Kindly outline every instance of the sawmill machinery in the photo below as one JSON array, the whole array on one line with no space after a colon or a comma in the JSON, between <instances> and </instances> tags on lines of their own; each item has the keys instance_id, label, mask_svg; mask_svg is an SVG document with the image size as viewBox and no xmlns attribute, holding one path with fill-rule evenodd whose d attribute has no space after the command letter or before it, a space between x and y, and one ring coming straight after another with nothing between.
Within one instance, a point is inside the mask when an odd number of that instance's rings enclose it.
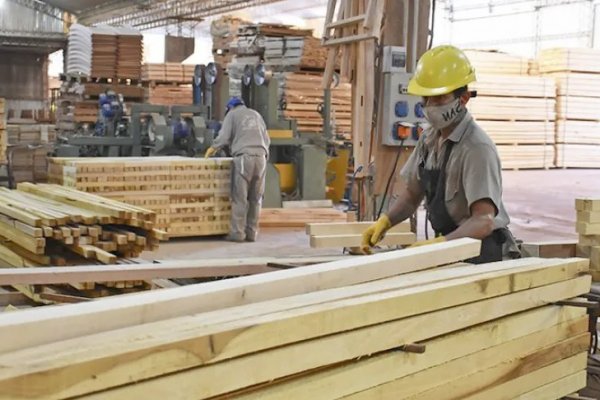
<instances>
[{"instance_id":1,"label":"sawmill machinery","mask_svg":"<svg viewBox=\"0 0 600 400\"><path fill-rule=\"evenodd\" d=\"M303 134L297 130L296 121L281 118L279 112L282 108L278 88L279 84L262 63L255 66L246 65L242 78L241 95L246 105L260 113L265 121L271 139L270 156L267 168L265 193L263 201L264 207L282 207L282 193L287 193L290 199L299 200L324 200L327 196L327 181L326 174L328 159L328 155L335 151L334 146L329 142L332 138L330 131L325 135Z\"/></svg>"},{"instance_id":2,"label":"sawmill machinery","mask_svg":"<svg viewBox=\"0 0 600 400\"><path fill-rule=\"evenodd\" d=\"M203 153L212 143L215 132L206 125L210 115L209 107L203 105L187 106L167 106L144 104L132 104L128 111L121 95L109 90L100 96L97 121L93 129L65 137L60 136L54 154L59 157L109 157L163 155L177 155L192 156Z\"/></svg>"}]
</instances>

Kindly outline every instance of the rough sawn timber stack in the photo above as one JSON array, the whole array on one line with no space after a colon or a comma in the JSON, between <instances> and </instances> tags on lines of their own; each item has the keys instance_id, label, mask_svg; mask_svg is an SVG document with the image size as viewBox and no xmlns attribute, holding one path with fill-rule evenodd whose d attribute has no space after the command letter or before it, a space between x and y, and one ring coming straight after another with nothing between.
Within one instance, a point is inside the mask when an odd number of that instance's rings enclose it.
<instances>
[{"instance_id":1,"label":"rough sawn timber stack","mask_svg":"<svg viewBox=\"0 0 600 400\"><path fill-rule=\"evenodd\" d=\"M216 235L227 233L229 229L230 209L230 176L231 158L204 159L183 157L146 157L108 158L50 158L49 179L53 182L122 202L151 210L157 214L156 228L166 231L170 237Z\"/></svg>"},{"instance_id":2,"label":"rough sawn timber stack","mask_svg":"<svg viewBox=\"0 0 600 400\"><path fill-rule=\"evenodd\" d=\"M587 198L575 199L576 217L576 230L579 235L579 242L577 245L577 256L590 259L590 272L594 281L600 281L600 199Z\"/></svg>"},{"instance_id":3,"label":"rough sawn timber stack","mask_svg":"<svg viewBox=\"0 0 600 400\"><path fill-rule=\"evenodd\" d=\"M0 362L5 366L0 373L0 399L76 398L97 399L167 398L171 400L194 399L271 399L292 398L329 399L501 399L510 398L555 399L576 392L585 386L587 352L589 344L588 319L584 309L553 304L589 292L591 280L586 259L522 259L482 265L460 265L430 269L436 266L455 262L477 255L480 242L463 239L451 242L217 282L64 306L0 314ZM402 351L415 342L425 352L418 354Z\"/></svg>"}]
</instances>

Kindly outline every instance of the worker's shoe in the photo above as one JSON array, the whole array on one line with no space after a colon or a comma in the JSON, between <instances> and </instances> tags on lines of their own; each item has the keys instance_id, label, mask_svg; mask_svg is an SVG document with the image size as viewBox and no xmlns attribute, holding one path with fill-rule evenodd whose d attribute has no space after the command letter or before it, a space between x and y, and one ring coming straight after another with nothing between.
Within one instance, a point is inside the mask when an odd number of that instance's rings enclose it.
<instances>
[{"instance_id":1,"label":"worker's shoe","mask_svg":"<svg viewBox=\"0 0 600 400\"><path fill-rule=\"evenodd\" d=\"M225 240L233 242L241 243L245 241L245 238L237 235L228 234L225 238Z\"/></svg>"},{"instance_id":2,"label":"worker's shoe","mask_svg":"<svg viewBox=\"0 0 600 400\"><path fill-rule=\"evenodd\" d=\"M245 239L245 241L250 242L254 242L256 241L256 237L251 235L247 235Z\"/></svg>"}]
</instances>

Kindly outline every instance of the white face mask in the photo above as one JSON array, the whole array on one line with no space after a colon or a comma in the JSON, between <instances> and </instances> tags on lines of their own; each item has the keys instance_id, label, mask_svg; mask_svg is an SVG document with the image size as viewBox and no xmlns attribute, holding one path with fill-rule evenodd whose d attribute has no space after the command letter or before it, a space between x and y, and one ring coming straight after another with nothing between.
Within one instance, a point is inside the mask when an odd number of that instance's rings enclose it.
<instances>
[{"instance_id":1,"label":"white face mask","mask_svg":"<svg viewBox=\"0 0 600 400\"><path fill-rule=\"evenodd\" d=\"M433 128L439 130L447 127L456 121L459 121L466 112L466 108L461 103L459 98L447 104L439 106L428 106L422 107L427 120Z\"/></svg>"}]
</instances>

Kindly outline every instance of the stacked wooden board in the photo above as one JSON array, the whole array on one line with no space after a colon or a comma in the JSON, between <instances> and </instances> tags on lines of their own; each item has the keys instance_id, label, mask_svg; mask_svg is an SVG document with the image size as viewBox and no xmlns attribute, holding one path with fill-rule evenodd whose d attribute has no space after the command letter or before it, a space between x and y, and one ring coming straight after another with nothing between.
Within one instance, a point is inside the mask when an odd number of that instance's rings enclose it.
<instances>
[{"instance_id":1,"label":"stacked wooden board","mask_svg":"<svg viewBox=\"0 0 600 400\"><path fill-rule=\"evenodd\" d=\"M118 37L114 29L109 27L97 27L92 29L92 49L91 72L91 77L103 77L108 78L117 76L118 52Z\"/></svg>"},{"instance_id":2,"label":"stacked wooden board","mask_svg":"<svg viewBox=\"0 0 600 400\"><path fill-rule=\"evenodd\" d=\"M554 304L587 293L590 289L587 259L523 259L477 266L460 264L443 268L433 268L477 256L481 244L468 238L451 242L217 282L98 300L86 303L0 314L0 385L5 398L102 399L167 398L171 400L193 399L429 399L557 399L581 390L586 384L586 365L589 342L588 321L585 309Z\"/></svg>"},{"instance_id":3,"label":"stacked wooden board","mask_svg":"<svg viewBox=\"0 0 600 400\"><path fill-rule=\"evenodd\" d=\"M262 208L260 214L259 225L262 227L297 227L304 228L309 223L347 222L347 217L345 212L332 208Z\"/></svg>"},{"instance_id":4,"label":"stacked wooden board","mask_svg":"<svg viewBox=\"0 0 600 400\"><path fill-rule=\"evenodd\" d=\"M310 246L315 248L328 247L360 247L362 240L362 233L374 222L341 222L337 223L310 223L306 225L306 232L309 236ZM416 235L410 231L410 223L404 222L393 226L385 235L383 240L378 244L384 246L404 246L412 244L416 241Z\"/></svg>"},{"instance_id":5,"label":"stacked wooden board","mask_svg":"<svg viewBox=\"0 0 600 400\"><path fill-rule=\"evenodd\" d=\"M117 38L117 60L116 77L120 79L124 79L141 80L141 69L143 57L143 37L139 32L123 28L119 28L119 34Z\"/></svg>"},{"instance_id":6,"label":"stacked wooden board","mask_svg":"<svg viewBox=\"0 0 600 400\"><path fill-rule=\"evenodd\" d=\"M7 135L6 102L4 98L0 98L0 163L5 163L7 158Z\"/></svg>"},{"instance_id":7,"label":"stacked wooden board","mask_svg":"<svg viewBox=\"0 0 600 400\"><path fill-rule=\"evenodd\" d=\"M155 227L166 231L170 237L216 235L227 233L229 229L230 209L230 177L231 159L224 158L212 159L198 159L182 157L129 157L127 158L50 158L49 163L49 178L51 182L112 199L153 211L156 215Z\"/></svg>"},{"instance_id":8,"label":"stacked wooden board","mask_svg":"<svg viewBox=\"0 0 600 400\"><path fill-rule=\"evenodd\" d=\"M593 199L587 198L585 199L576 199L575 203L577 215L576 220L576 230L579 235L579 242L577 246L577 256L584 257L590 259L590 271L595 282L600 280L600 199Z\"/></svg>"},{"instance_id":9,"label":"stacked wooden board","mask_svg":"<svg viewBox=\"0 0 600 400\"><path fill-rule=\"evenodd\" d=\"M158 105L189 105L193 104L193 89L191 84L161 83L153 83L148 86L148 103Z\"/></svg>"},{"instance_id":10,"label":"stacked wooden board","mask_svg":"<svg viewBox=\"0 0 600 400\"><path fill-rule=\"evenodd\" d=\"M210 30L213 44L212 49L213 56L216 63L226 68L232 60L232 54L230 49L230 45L237 37L239 27L250 23L241 19L229 16L223 16L211 22Z\"/></svg>"},{"instance_id":11,"label":"stacked wooden board","mask_svg":"<svg viewBox=\"0 0 600 400\"><path fill-rule=\"evenodd\" d=\"M465 50L466 55L478 74L483 74L502 75L506 74L511 75L536 75L538 71L537 63L533 60L521 56L509 54L497 51L475 50Z\"/></svg>"},{"instance_id":12,"label":"stacked wooden board","mask_svg":"<svg viewBox=\"0 0 600 400\"><path fill-rule=\"evenodd\" d=\"M541 72L556 80L557 86L556 160L556 166L566 168L595 168L600 167L600 129L600 96L597 91L600 87L600 51L592 49L565 48L545 49L540 54L540 68Z\"/></svg>"},{"instance_id":13,"label":"stacked wooden board","mask_svg":"<svg viewBox=\"0 0 600 400\"><path fill-rule=\"evenodd\" d=\"M556 87L554 82L551 78L522 75L494 75L478 74L477 80L469 87L477 91L477 96L469 102L469 109L482 127L487 132L497 145L503 168L508 169L547 168L553 166L554 162L555 99L556 95Z\"/></svg>"},{"instance_id":14,"label":"stacked wooden board","mask_svg":"<svg viewBox=\"0 0 600 400\"><path fill-rule=\"evenodd\" d=\"M194 73L195 65L187 65L175 63L146 63L142 65L142 80L149 82L162 82L185 83L189 83L192 81Z\"/></svg>"},{"instance_id":15,"label":"stacked wooden board","mask_svg":"<svg viewBox=\"0 0 600 400\"><path fill-rule=\"evenodd\" d=\"M11 124L13 123L7 125L6 129L8 141L8 144L16 145L21 144L31 144L33 145L43 143L54 143L56 140L56 129L55 125L45 124Z\"/></svg>"}]
</instances>

